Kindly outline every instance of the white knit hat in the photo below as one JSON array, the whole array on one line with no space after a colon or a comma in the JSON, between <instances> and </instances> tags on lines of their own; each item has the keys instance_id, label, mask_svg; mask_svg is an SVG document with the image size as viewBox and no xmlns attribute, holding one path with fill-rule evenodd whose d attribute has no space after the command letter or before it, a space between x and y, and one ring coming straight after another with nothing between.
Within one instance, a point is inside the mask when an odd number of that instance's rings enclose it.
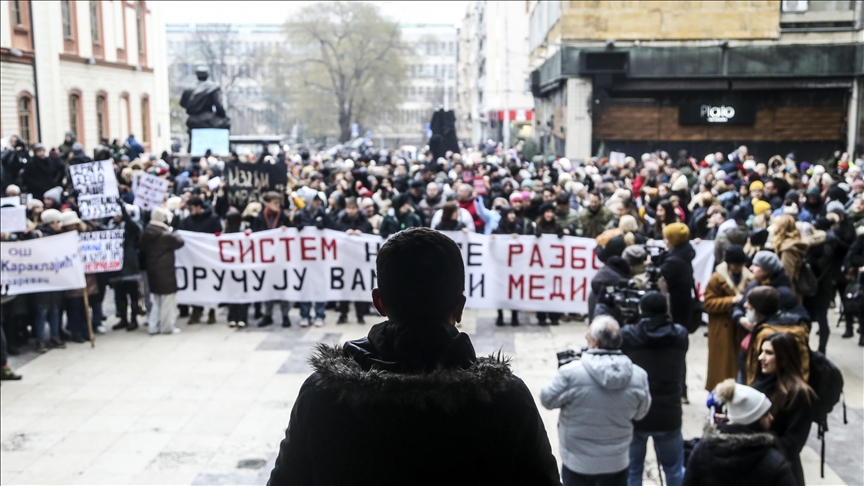
<instances>
[{"instance_id":1,"label":"white knit hat","mask_svg":"<svg viewBox=\"0 0 864 486\"><path fill-rule=\"evenodd\" d=\"M715 391L715 396L726 405L730 422L740 424L747 425L756 422L768 412L771 407L771 403L767 396L761 392L751 387L735 383L733 379L728 379L716 386Z\"/></svg>"},{"instance_id":2,"label":"white knit hat","mask_svg":"<svg viewBox=\"0 0 864 486\"><path fill-rule=\"evenodd\" d=\"M151 220L168 224L170 224L172 218L172 214L166 209L160 206L154 207L151 211Z\"/></svg>"}]
</instances>

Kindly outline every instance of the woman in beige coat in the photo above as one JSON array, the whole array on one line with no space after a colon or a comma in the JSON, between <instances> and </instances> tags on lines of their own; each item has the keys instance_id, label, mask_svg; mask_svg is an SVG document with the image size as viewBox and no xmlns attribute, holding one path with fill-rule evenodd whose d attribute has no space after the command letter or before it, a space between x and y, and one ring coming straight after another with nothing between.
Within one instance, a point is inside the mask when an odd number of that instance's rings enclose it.
<instances>
[{"instance_id":1,"label":"woman in beige coat","mask_svg":"<svg viewBox=\"0 0 864 486\"><path fill-rule=\"evenodd\" d=\"M753 277L746 267L746 254L740 245L731 245L725 251L724 261L717 266L707 285L704 296L704 307L709 319L708 328L708 364L705 389L711 391L719 383L728 378L736 378L738 373L737 359L741 340L744 334L742 329L732 321L731 312L733 305L741 300L744 290Z\"/></svg>"}]
</instances>

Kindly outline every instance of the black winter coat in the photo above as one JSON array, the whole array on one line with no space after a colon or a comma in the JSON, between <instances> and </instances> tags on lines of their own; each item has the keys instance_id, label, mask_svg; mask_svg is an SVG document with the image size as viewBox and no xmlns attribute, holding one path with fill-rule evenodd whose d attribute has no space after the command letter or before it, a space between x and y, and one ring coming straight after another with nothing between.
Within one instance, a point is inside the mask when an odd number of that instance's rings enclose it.
<instances>
[{"instance_id":1,"label":"black winter coat","mask_svg":"<svg viewBox=\"0 0 864 486\"><path fill-rule=\"evenodd\" d=\"M328 215L322 206L314 210L313 210L310 205L295 213L294 218L294 224L299 230L305 227L315 227L319 229L325 229L328 225Z\"/></svg>"},{"instance_id":2,"label":"black winter coat","mask_svg":"<svg viewBox=\"0 0 864 486\"><path fill-rule=\"evenodd\" d=\"M214 234L223 230L221 222L218 216L210 208L206 208L201 212L196 214L192 214L181 220L178 229L193 232L210 233Z\"/></svg>"},{"instance_id":3,"label":"black winter coat","mask_svg":"<svg viewBox=\"0 0 864 486\"><path fill-rule=\"evenodd\" d=\"M516 221L511 223L506 221L502 219L499 223L497 227L493 230L493 234L515 234L520 235L524 233L524 228L520 221L518 215Z\"/></svg>"},{"instance_id":4,"label":"black winter coat","mask_svg":"<svg viewBox=\"0 0 864 486\"><path fill-rule=\"evenodd\" d=\"M774 418L770 430L776 435L781 449L790 463L796 482L789 484L805 485L803 470L800 458L800 453L807 441L815 414L812 398L809 402L804 396L798 396L791 400L791 405L784 407L773 406L772 411ZM760 391L770 398L774 395L777 390L776 374L764 375L760 374L751 386Z\"/></svg>"},{"instance_id":5,"label":"black winter coat","mask_svg":"<svg viewBox=\"0 0 864 486\"><path fill-rule=\"evenodd\" d=\"M652 402L650 410L644 419L634 423L635 429L641 431L668 431L680 428L682 423L681 388L684 381L686 351L689 346L689 339L687 330L679 324L673 324L665 314L641 318L636 325L625 325L621 330L623 341L621 349L635 364L641 367L647 372Z\"/></svg>"},{"instance_id":6,"label":"black winter coat","mask_svg":"<svg viewBox=\"0 0 864 486\"><path fill-rule=\"evenodd\" d=\"M358 230L365 234L374 234L372 226L366 215L363 211L358 211L355 218L350 218L345 210L341 210L331 222L331 228L338 231Z\"/></svg>"},{"instance_id":7,"label":"black winter coat","mask_svg":"<svg viewBox=\"0 0 864 486\"><path fill-rule=\"evenodd\" d=\"M790 281L783 270L775 276L766 284L777 289L780 294L780 310L788 317L793 317L801 321L810 322L810 318L809 314L804 306L798 302L797 295L792 291ZM747 301L750 291L756 287L764 284L755 281L749 283L742 294L742 298L739 302L735 304L732 310L732 319L735 324L739 323L741 317L745 317L746 311L743 304Z\"/></svg>"},{"instance_id":8,"label":"black winter coat","mask_svg":"<svg viewBox=\"0 0 864 486\"><path fill-rule=\"evenodd\" d=\"M66 170L64 163L58 158L34 157L24 168L22 175L22 182L26 191L30 192L34 198L42 199L45 192L54 187L61 186Z\"/></svg>"},{"instance_id":9,"label":"black winter coat","mask_svg":"<svg viewBox=\"0 0 864 486\"><path fill-rule=\"evenodd\" d=\"M124 240L123 245L124 255L123 268L118 272L113 272L108 275L109 280L131 280L138 279L140 270L138 245L142 232L141 224L133 219L125 210L121 204L123 215L122 228L124 231ZM119 225L111 229L121 229Z\"/></svg>"},{"instance_id":10,"label":"black winter coat","mask_svg":"<svg viewBox=\"0 0 864 486\"><path fill-rule=\"evenodd\" d=\"M474 485L479 484L560 485L558 470L544 426L530 391L520 379L513 375L506 362L492 357L477 358L468 336L451 325L402 324L389 321L374 326L367 337L335 347L320 344L310 361L314 371L301 388L293 409L288 427L269 481L269 485Z\"/></svg>"},{"instance_id":11,"label":"black winter coat","mask_svg":"<svg viewBox=\"0 0 864 486\"><path fill-rule=\"evenodd\" d=\"M653 263L659 267L662 275L667 283L670 302L670 309L673 322L688 328L691 317L692 301L692 292L694 285L692 261L695 257L695 251L690 244L686 243L670 250L652 259Z\"/></svg>"},{"instance_id":12,"label":"black winter coat","mask_svg":"<svg viewBox=\"0 0 864 486\"><path fill-rule=\"evenodd\" d=\"M269 220L265 219L265 210L261 210L252 222L251 227L251 232L265 231L265 230L278 228L282 226L289 227L293 226L289 213L284 210L280 211L278 217L274 223L272 216Z\"/></svg>"},{"instance_id":13,"label":"black winter coat","mask_svg":"<svg viewBox=\"0 0 864 486\"><path fill-rule=\"evenodd\" d=\"M754 431L751 427L737 424L721 424L715 428L710 425L706 426L704 435L692 452L687 464L683 486L785 486L796 484L790 463L779 449L776 439L771 433Z\"/></svg>"}]
</instances>

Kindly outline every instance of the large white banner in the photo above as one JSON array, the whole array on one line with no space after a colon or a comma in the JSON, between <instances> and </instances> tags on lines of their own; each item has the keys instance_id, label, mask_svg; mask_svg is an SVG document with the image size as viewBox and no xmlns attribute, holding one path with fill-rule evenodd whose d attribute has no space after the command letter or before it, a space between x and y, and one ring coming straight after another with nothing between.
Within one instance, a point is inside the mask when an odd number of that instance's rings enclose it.
<instances>
[{"instance_id":1,"label":"large white banner","mask_svg":"<svg viewBox=\"0 0 864 486\"><path fill-rule=\"evenodd\" d=\"M301 232L289 227L250 234L238 233L216 235L179 231L186 244L176 253L176 272L179 289L178 302L185 304L249 303L270 300L309 301L369 301L371 290L376 287L375 260L383 239L373 235L350 236L338 231L304 228ZM465 292L468 308L494 308L557 312L586 313L591 280L602 265L594 254L595 240L577 237L535 236L489 236L472 233L447 233L461 248L466 271ZM694 273L700 295L712 273L713 241L694 244L697 255L693 261Z\"/></svg>"},{"instance_id":2,"label":"large white banner","mask_svg":"<svg viewBox=\"0 0 864 486\"><path fill-rule=\"evenodd\" d=\"M86 287L84 264L79 254L78 235L77 231L25 241L9 242L5 241L0 244L0 269L0 280L7 285L9 296L36 292L80 289Z\"/></svg>"}]
</instances>

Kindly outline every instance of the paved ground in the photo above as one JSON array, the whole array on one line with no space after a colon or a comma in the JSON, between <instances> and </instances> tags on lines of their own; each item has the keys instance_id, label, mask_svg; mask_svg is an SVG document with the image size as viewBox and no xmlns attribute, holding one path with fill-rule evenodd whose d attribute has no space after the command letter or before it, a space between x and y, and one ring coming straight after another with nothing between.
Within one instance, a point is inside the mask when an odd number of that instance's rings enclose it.
<instances>
[{"instance_id":1,"label":"paved ground","mask_svg":"<svg viewBox=\"0 0 864 486\"><path fill-rule=\"evenodd\" d=\"M329 312L326 326L320 329L280 328L233 330L226 326L224 311L220 310L219 324L187 326L181 319L182 335L149 337L143 329L133 333L119 331L98 337L96 349L77 344L36 357L34 352L13 358L12 365L25 377L21 382L3 382L0 397L0 484L265 484L298 389L310 371L305 361L315 342L338 342L363 336L369 327L354 323L335 325L336 314ZM851 340L841 340L836 329L829 346L829 356L841 367L846 378L846 397L849 425L843 425L840 408L833 413L827 438L828 462L823 480L819 476L819 460L815 429L802 455L807 484L864 484L864 431L862 427L864 352ZM493 311L467 311L461 330L470 334L479 354L501 351L512 356L514 369L536 395L556 371L555 351L582 346L586 325L580 322L566 323L556 328L538 328L532 315L522 315L533 323L517 328L495 328ZM691 405L685 406L684 438L700 436L706 412L704 401L705 339L700 331L692 337L688 361L688 386ZM557 412L541 410L553 448L557 454ZM648 458L646 484L659 484L653 456Z\"/></svg>"}]
</instances>

